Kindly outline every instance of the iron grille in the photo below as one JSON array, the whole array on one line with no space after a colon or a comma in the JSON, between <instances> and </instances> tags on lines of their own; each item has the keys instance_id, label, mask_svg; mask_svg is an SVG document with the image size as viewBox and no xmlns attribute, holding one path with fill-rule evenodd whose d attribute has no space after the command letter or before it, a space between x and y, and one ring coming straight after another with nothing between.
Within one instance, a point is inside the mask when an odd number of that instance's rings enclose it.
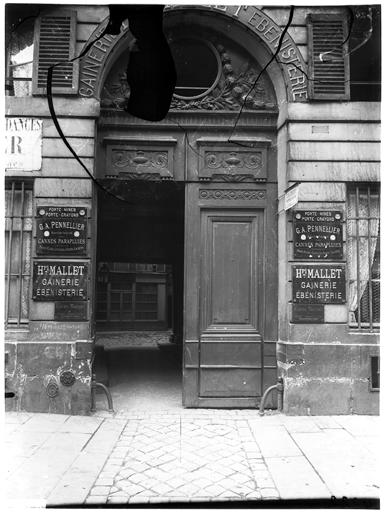
<instances>
[{"instance_id":1,"label":"iron grille","mask_svg":"<svg viewBox=\"0 0 385 512\"><path fill-rule=\"evenodd\" d=\"M29 312L29 296L31 273L32 216L32 191L24 181L18 182L12 181L5 193L5 323L6 327L19 327L28 322Z\"/></svg>"},{"instance_id":2,"label":"iron grille","mask_svg":"<svg viewBox=\"0 0 385 512\"><path fill-rule=\"evenodd\" d=\"M379 186L360 184L350 188L348 192L347 237L347 257L349 268L349 323L352 328L373 330L379 327L380 319L380 197Z\"/></svg>"}]
</instances>

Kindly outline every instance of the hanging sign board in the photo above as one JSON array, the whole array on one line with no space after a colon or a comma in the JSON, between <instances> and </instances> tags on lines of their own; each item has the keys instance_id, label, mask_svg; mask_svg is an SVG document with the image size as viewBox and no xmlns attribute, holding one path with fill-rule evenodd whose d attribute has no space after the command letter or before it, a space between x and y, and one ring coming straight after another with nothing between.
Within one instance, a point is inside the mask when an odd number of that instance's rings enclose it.
<instances>
[{"instance_id":1,"label":"hanging sign board","mask_svg":"<svg viewBox=\"0 0 385 512\"><path fill-rule=\"evenodd\" d=\"M293 288L293 303L330 304L340 304L346 302L346 292L345 269L344 265L294 265L292 278Z\"/></svg>"},{"instance_id":2,"label":"hanging sign board","mask_svg":"<svg viewBox=\"0 0 385 512\"><path fill-rule=\"evenodd\" d=\"M36 253L39 255L68 255L73 256L86 254L87 232L87 210L85 207L47 206L41 206L37 208L36 245Z\"/></svg>"},{"instance_id":3,"label":"hanging sign board","mask_svg":"<svg viewBox=\"0 0 385 512\"><path fill-rule=\"evenodd\" d=\"M42 131L43 121L40 119L21 117L6 117L5 144L5 168L9 170L36 171L41 169L42 159Z\"/></svg>"},{"instance_id":4,"label":"hanging sign board","mask_svg":"<svg viewBox=\"0 0 385 512\"><path fill-rule=\"evenodd\" d=\"M295 184L290 187L285 191L284 200L284 209L285 211L293 207L298 203L299 199L299 194L300 184Z\"/></svg>"},{"instance_id":5,"label":"hanging sign board","mask_svg":"<svg viewBox=\"0 0 385 512\"><path fill-rule=\"evenodd\" d=\"M296 210L293 215L294 234L293 238L294 246L294 259L343 259L342 224L342 211L314 211Z\"/></svg>"},{"instance_id":6,"label":"hanging sign board","mask_svg":"<svg viewBox=\"0 0 385 512\"><path fill-rule=\"evenodd\" d=\"M324 304L308 304L294 303L292 306L292 323L324 323Z\"/></svg>"},{"instance_id":7,"label":"hanging sign board","mask_svg":"<svg viewBox=\"0 0 385 512\"><path fill-rule=\"evenodd\" d=\"M88 267L88 263L73 261L62 262L43 260L34 261L33 272L33 291L32 298L37 301L78 301L87 300L88 296L87 287Z\"/></svg>"}]
</instances>

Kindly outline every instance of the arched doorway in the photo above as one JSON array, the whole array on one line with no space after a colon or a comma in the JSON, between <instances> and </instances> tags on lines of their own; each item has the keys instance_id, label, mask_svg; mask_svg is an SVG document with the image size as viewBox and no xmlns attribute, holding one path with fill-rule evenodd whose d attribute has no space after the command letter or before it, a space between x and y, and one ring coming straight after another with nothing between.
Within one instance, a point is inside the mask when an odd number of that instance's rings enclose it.
<instances>
[{"instance_id":1,"label":"arched doorway","mask_svg":"<svg viewBox=\"0 0 385 512\"><path fill-rule=\"evenodd\" d=\"M99 304L96 308L97 336L102 332L120 332L126 341L141 327L148 332L151 326L171 337L171 344L162 351L173 355L173 368L168 367L169 374L182 375L180 403L188 407L256 407L266 387L276 382L276 342L278 338L277 191L276 128L278 113L276 94L268 74L263 73L249 94L261 70L257 57L264 58L266 50L255 42L255 37L234 23L230 32L225 20L210 13L193 10L169 15L168 35L179 69L178 87L168 117L160 123L148 123L129 116L122 109L126 97L124 43L122 37L114 59L109 63L101 95L102 110L98 128L97 176L111 192L124 198L124 202L99 196L97 250ZM149 287L149 276L140 275L137 265L164 269L165 282ZM124 358L110 356L108 372L112 391L117 370ZM152 307L144 305L145 289L153 297ZM163 318L159 316L159 303L155 306L155 297L165 305Z\"/></svg>"}]
</instances>

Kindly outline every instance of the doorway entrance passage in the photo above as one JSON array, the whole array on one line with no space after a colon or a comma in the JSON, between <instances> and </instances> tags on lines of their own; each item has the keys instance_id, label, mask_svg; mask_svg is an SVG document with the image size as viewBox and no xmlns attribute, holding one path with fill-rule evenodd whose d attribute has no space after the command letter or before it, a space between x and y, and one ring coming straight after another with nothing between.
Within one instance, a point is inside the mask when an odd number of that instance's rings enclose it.
<instances>
[{"instance_id":1,"label":"doorway entrance passage","mask_svg":"<svg viewBox=\"0 0 385 512\"><path fill-rule=\"evenodd\" d=\"M95 368L97 381L107 384L113 396L115 410L121 412L136 409L171 409L182 407L183 288L184 246L184 184L158 182L115 181L113 193L125 199L120 201L101 192L99 194L95 321L96 330Z\"/></svg>"}]
</instances>

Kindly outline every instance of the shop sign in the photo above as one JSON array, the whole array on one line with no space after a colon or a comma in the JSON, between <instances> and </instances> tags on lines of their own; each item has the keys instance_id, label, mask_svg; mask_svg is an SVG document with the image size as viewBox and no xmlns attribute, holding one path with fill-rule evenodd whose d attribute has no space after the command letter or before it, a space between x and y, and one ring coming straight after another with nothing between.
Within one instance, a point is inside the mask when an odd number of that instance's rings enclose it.
<instances>
[{"instance_id":1,"label":"shop sign","mask_svg":"<svg viewBox=\"0 0 385 512\"><path fill-rule=\"evenodd\" d=\"M33 291L32 298L37 301L78 301L87 300L88 296L87 289L88 263L72 261L63 262L39 260L34 262L33 271Z\"/></svg>"},{"instance_id":2,"label":"shop sign","mask_svg":"<svg viewBox=\"0 0 385 512\"><path fill-rule=\"evenodd\" d=\"M296 210L293 215L294 233L294 259L343 259L342 223L342 212L325 210L323 211L314 211Z\"/></svg>"},{"instance_id":3,"label":"shop sign","mask_svg":"<svg viewBox=\"0 0 385 512\"><path fill-rule=\"evenodd\" d=\"M5 168L9 170L36 171L41 169L42 159L42 127L43 123L41 119L21 117L10 117L6 118L5 145Z\"/></svg>"},{"instance_id":4,"label":"shop sign","mask_svg":"<svg viewBox=\"0 0 385 512\"><path fill-rule=\"evenodd\" d=\"M324 304L306 304L296 303L292 305L292 323L324 323Z\"/></svg>"},{"instance_id":5,"label":"shop sign","mask_svg":"<svg viewBox=\"0 0 385 512\"><path fill-rule=\"evenodd\" d=\"M294 265L292 278L293 286L293 303L340 304L346 302L346 292L345 269L344 265Z\"/></svg>"},{"instance_id":6,"label":"shop sign","mask_svg":"<svg viewBox=\"0 0 385 512\"><path fill-rule=\"evenodd\" d=\"M70 302L64 301L62 302L55 302L54 321L81 321L87 319L87 302Z\"/></svg>"},{"instance_id":7,"label":"shop sign","mask_svg":"<svg viewBox=\"0 0 385 512\"><path fill-rule=\"evenodd\" d=\"M298 204L299 198L299 194L300 184L294 184L294 185L290 187L285 191L284 200L284 207L285 211L286 211L292 208L297 204Z\"/></svg>"},{"instance_id":8,"label":"shop sign","mask_svg":"<svg viewBox=\"0 0 385 512\"><path fill-rule=\"evenodd\" d=\"M41 206L37 208L36 247L36 253L39 255L68 255L73 256L86 254L87 232L87 209L83 207L47 206Z\"/></svg>"}]
</instances>

